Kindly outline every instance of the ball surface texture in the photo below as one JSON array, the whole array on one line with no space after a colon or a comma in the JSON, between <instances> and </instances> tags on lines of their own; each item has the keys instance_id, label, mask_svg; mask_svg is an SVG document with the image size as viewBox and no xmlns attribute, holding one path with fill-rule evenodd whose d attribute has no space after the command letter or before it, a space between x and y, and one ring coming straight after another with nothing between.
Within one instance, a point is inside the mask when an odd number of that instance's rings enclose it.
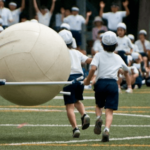
<instances>
[{"instance_id":1,"label":"ball surface texture","mask_svg":"<svg viewBox=\"0 0 150 150\"><path fill-rule=\"evenodd\" d=\"M63 40L56 32L49 28L41 24L37 23L33 23L27 22L29 23L20 23L12 26L8 28L0 34L0 79L6 79L7 82L44 82L63 81L67 81L70 73L71 65L69 53L66 45ZM54 98L62 89L64 85L53 85L19 86L14 85L12 86L0 86L0 95L4 98L14 103L19 105L30 106L42 104Z\"/></svg>"}]
</instances>

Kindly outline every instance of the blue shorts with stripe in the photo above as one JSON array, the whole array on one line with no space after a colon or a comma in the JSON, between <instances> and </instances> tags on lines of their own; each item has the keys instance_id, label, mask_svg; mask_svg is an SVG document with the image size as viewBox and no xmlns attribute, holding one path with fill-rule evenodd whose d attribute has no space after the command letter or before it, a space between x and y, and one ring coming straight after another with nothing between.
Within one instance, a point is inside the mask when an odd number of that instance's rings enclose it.
<instances>
[{"instance_id":1,"label":"blue shorts with stripe","mask_svg":"<svg viewBox=\"0 0 150 150\"><path fill-rule=\"evenodd\" d=\"M64 95L64 99L65 105L69 104L73 104L77 102L79 100L83 100L83 97L84 85L83 85L79 82L77 82L73 84L65 87L64 86L63 91L67 92L71 92L71 95L70 96L66 95ZM69 79L68 80L68 81L72 81L84 75L80 74L73 74L75 75L70 75Z\"/></svg>"}]
</instances>

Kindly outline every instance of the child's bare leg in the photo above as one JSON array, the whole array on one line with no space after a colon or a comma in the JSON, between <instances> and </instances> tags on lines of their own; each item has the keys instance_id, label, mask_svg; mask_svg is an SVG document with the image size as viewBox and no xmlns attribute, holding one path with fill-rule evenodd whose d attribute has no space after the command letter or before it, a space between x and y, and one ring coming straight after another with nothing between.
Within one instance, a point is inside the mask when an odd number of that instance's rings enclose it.
<instances>
[{"instance_id":1,"label":"child's bare leg","mask_svg":"<svg viewBox=\"0 0 150 150\"><path fill-rule=\"evenodd\" d=\"M100 108L97 106L96 105L95 111L97 118L102 116L102 108Z\"/></svg>"},{"instance_id":2,"label":"child's bare leg","mask_svg":"<svg viewBox=\"0 0 150 150\"><path fill-rule=\"evenodd\" d=\"M82 117L85 113L85 108L82 102L78 101L75 103L76 110L77 109L81 115Z\"/></svg>"},{"instance_id":3,"label":"child's bare leg","mask_svg":"<svg viewBox=\"0 0 150 150\"><path fill-rule=\"evenodd\" d=\"M70 124L71 124L73 129L77 127L76 118L74 111L74 104L68 104L67 106L66 104L66 109L68 118L70 122Z\"/></svg>"},{"instance_id":4,"label":"child's bare leg","mask_svg":"<svg viewBox=\"0 0 150 150\"><path fill-rule=\"evenodd\" d=\"M110 129L113 119L113 110L111 109L106 109L105 111L106 119L105 128L108 128L108 130ZM110 131L108 131L108 132L109 132Z\"/></svg>"}]
</instances>

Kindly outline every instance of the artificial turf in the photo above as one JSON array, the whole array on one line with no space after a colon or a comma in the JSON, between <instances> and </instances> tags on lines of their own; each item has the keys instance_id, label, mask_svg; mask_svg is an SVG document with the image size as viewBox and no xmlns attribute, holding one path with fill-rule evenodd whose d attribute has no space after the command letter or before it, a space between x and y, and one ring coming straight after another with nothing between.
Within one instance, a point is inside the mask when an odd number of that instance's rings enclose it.
<instances>
[{"instance_id":1,"label":"artificial turf","mask_svg":"<svg viewBox=\"0 0 150 150\"><path fill-rule=\"evenodd\" d=\"M101 136L94 135L93 130L93 126L95 122L94 106L95 104L94 100L84 100L83 102L91 118L91 127L83 132L81 129L81 135L79 139L72 139L72 128L69 126L57 126L60 125L69 125L65 110L64 103L62 99L58 100L52 100L47 103L37 107L27 107L17 106L7 101L0 97L0 150L58 150L58 149L65 150L85 150L83 149L89 150L93 149L110 150L149 150L150 148L150 138L141 138L145 136L150 136L150 89L144 86L141 90L134 90L134 94L128 94L124 93L120 94L119 109L114 116L113 125L118 125L120 126L112 126L110 133L110 139L115 139L107 143L101 143ZM89 90L84 92L84 96L94 96L93 90ZM125 140L117 140L116 138L122 139L128 137L139 137L139 139ZM16 127L19 125L19 124L27 123L27 125L38 125L36 126L24 126L20 128ZM81 125L80 114L76 113L78 125ZM72 141L77 140L73 143L55 143L62 141ZM21 146L15 145L8 145L11 143L26 143ZM120 125L132 125L129 127L121 127ZM39 126L41 125L58 125L56 126ZM148 125L148 127L141 127L141 125ZM103 119L105 123L105 115L103 115ZM135 127L131 126L133 125L138 125ZM92 140L91 143L87 140ZM81 141L86 139L87 141ZM31 142L37 142L34 144ZM129 116L134 115L136 116Z\"/></svg>"}]
</instances>

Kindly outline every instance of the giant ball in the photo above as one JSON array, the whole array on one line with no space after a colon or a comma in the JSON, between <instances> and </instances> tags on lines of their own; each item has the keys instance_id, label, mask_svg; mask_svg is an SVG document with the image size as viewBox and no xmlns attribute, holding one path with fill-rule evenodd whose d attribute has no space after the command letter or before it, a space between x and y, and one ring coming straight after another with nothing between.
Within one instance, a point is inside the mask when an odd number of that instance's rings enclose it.
<instances>
[{"instance_id":1,"label":"giant ball","mask_svg":"<svg viewBox=\"0 0 150 150\"><path fill-rule=\"evenodd\" d=\"M28 22L29 23L22 23L12 26L8 28L0 34L0 79L6 79L7 82L44 82L63 81L67 81L70 73L71 65L69 53L65 44L61 37L57 33L51 29L41 24ZM62 89L64 85L40 85L24 86L22 85L18 86L14 85L8 86L0 86L0 95L5 99L16 104L21 105L28 106L39 105L44 103L54 98Z\"/></svg>"}]
</instances>

